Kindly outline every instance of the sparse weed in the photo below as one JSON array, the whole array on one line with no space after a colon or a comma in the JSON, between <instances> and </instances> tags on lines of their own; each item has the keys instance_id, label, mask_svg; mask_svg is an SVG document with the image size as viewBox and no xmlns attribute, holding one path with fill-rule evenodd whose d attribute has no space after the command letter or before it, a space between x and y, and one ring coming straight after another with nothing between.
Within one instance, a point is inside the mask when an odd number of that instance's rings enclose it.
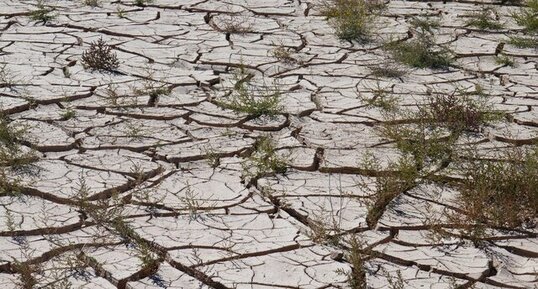
<instances>
[{"instance_id":1,"label":"sparse weed","mask_svg":"<svg viewBox=\"0 0 538 289\"><path fill-rule=\"evenodd\" d=\"M124 18L126 17L126 13L124 9L119 6L117 6L116 9L116 15L120 18Z\"/></svg>"},{"instance_id":2,"label":"sparse weed","mask_svg":"<svg viewBox=\"0 0 538 289\"><path fill-rule=\"evenodd\" d=\"M364 244L353 234L349 241L349 250L345 258L348 263L352 266L352 270L348 271L340 269L336 271L338 274L345 275L347 279L348 284L351 289L364 289L368 288L367 283L365 265L367 258L367 254L363 252L362 246L363 248Z\"/></svg>"},{"instance_id":3,"label":"sparse weed","mask_svg":"<svg viewBox=\"0 0 538 289\"><path fill-rule=\"evenodd\" d=\"M213 168L217 168L220 164L220 158L216 151L210 148L207 148L205 151L205 158L210 166Z\"/></svg>"},{"instance_id":4,"label":"sparse weed","mask_svg":"<svg viewBox=\"0 0 538 289\"><path fill-rule=\"evenodd\" d=\"M153 2L153 0L135 0L134 3L137 6L142 7L147 5L148 4Z\"/></svg>"},{"instance_id":5,"label":"sparse weed","mask_svg":"<svg viewBox=\"0 0 538 289\"><path fill-rule=\"evenodd\" d=\"M527 7L521 9L517 12L512 13L512 16L518 25L523 26L526 32L534 35L538 34L538 0L528 0L526 4Z\"/></svg>"},{"instance_id":6,"label":"sparse weed","mask_svg":"<svg viewBox=\"0 0 538 289\"><path fill-rule=\"evenodd\" d=\"M282 109L280 102L281 93L277 87L270 87L266 85L262 87L256 87L250 83L250 77L243 68L240 68L239 72L234 75L235 83L233 90L226 100L221 101L217 101L217 104L224 108L232 110L239 113L245 113L254 118L264 115L273 116L280 113Z\"/></svg>"},{"instance_id":7,"label":"sparse weed","mask_svg":"<svg viewBox=\"0 0 538 289\"><path fill-rule=\"evenodd\" d=\"M5 64L0 64L0 88L6 87L11 89L15 86L16 82L13 73L7 66L7 64L3 63Z\"/></svg>"},{"instance_id":8,"label":"sparse weed","mask_svg":"<svg viewBox=\"0 0 538 289\"><path fill-rule=\"evenodd\" d=\"M515 36L517 37L510 37L509 43L519 48L531 48L538 49L538 38L536 37L521 37Z\"/></svg>"},{"instance_id":9,"label":"sparse weed","mask_svg":"<svg viewBox=\"0 0 538 289\"><path fill-rule=\"evenodd\" d=\"M464 131L471 132L478 132L483 125L500 118L499 114L494 112L490 106L486 103L486 100L479 96L468 95L459 91L456 91L450 94L438 94L431 97L428 106L424 108L423 112L424 116L440 126L448 128L454 133L460 133Z\"/></svg>"},{"instance_id":10,"label":"sparse weed","mask_svg":"<svg viewBox=\"0 0 538 289\"><path fill-rule=\"evenodd\" d=\"M436 29L440 28L440 22L438 19L434 19L427 17L415 17L410 20L410 25L416 29L419 29L421 33L433 33Z\"/></svg>"},{"instance_id":11,"label":"sparse weed","mask_svg":"<svg viewBox=\"0 0 538 289\"><path fill-rule=\"evenodd\" d=\"M82 57L82 63L85 69L89 69L103 71L113 71L119 67L119 62L116 53L112 52L112 47L105 42L101 37L100 39L96 41L91 43L89 49L83 52Z\"/></svg>"},{"instance_id":12,"label":"sparse weed","mask_svg":"<svg viewBox=\"0 0 538 289\"><path fill-rule=\"evenodd\" d=\"M471 26L477 28L481 30L498 30L503 28L503 26L497 19L497 12L491 7L484 7L478 12L469 15L469 19L466 21L466 25Z\"/></svg>"},{"instance_id":13,"label":"sparse weed","mask_svg":"<svg viewBox=\"0 0 538 289\"><path fill-rule=\"evenodd\" d=\"M248 159L243 163L243 167L246 177L250 177L254 178L269 174L281 174L287 172L287 165L288 161L284 158L278 155L277 154L277 149L273 139L268 136L263 136L256 140L254 147L254 151Z\"/></svg>"},{"instance_id":14,"label":"sparse weed","mask_svg":"<svg viewBox=\"0 0 538 289\"><path fill-rule=\"evenodd\" d=\"M0 167L8 167L21 168L35 161L38 158L31 152L23 152L20 147L19 143L26 129L24 127L11 125L7 118L0 114Z\"/></svg>"},{"instance_id":15,"label":"sparse weed","mask_svg":"<svg viewBox=\"0 0 538 289\"><path fill-rule=\"evenodd\" d=\"M98 7L100 4L100 0L84 0L84 5L94 7Z\"/></svg>"},{"instance_id":16,"label":"sparse weed","mask_svg":"<svg viewBox=\"0 0 538 289\"><path fill-rule=\"evenodd\" d=\"M535 146L527 151L523 148L514 148L507 150L499 155L500 160L487 160L475 159L463 164L464 175L468 176L462 184L460 202L468 216L470 222L492 224L504 227L516 227L526 222L533 222L538 215L538 147Z\"/></svg>"},{"instance_id":17,"label":"sparse weed","mask_svg":"<svg viewBox=\"0 0 538 289\"><path fill-rule=\"evenodd\" d=\"M411 154L407 154L401 156L397 163L390 164L389 170L396 172L391 175L376 177L375 186L375 190L373 195L373 199L367 202L368 211L366 221L370 228L374 228L380 218L391 201L399 195L415 186L418 178L420 177L420 168L416 163L415 157ZM378 168L370 168L369 169L376 171L381 170ZM365 185L364 187L369 190L369 186Z\"/></svg>"},{"instance_id":18,"label":"sparse weed","mask_svg":"<svg viewBox=\"0 0 538 289\"><path fill-rule=\"evenodd\" d=\"M391 42L386 45L386 49L391 52L394 58L398 61L409 66L419 68L425 68L440 69L448 67L453 61L450 49L436 45L431 34L418 34L415 38L409 41L401 42Z\"/></svg>"},{"instance_id":19,"label":"sparse weed","mask_svg":"<svg viewBox=\"0 0 538 289\"><path fill-rule=\"evenodd\" d=\"M398 104L397 98L391 95L390 96L390 91L385 88L382 88L378 82L377 87L372 89L373 97L369 98L361 97L359 94L359 98L367 103L368 106L375 107L379 108L385 111L392 111L396 109Z\"/></svg>"},{"instance_id":20,"label":"sparse weed","mask_svg":"<svg viewBox=\"0 0 538 289\"><path fill-rule=\"evenodd\" d=\"M74 118L76 115L76 111L74 109L68 108L61 114L62 119L67 120Z\"/></svg>"},{"instance_id":21,"label":"sparse weed","mask_svg":"<svg viewBox=\"0 0 538 289\"><path fill-rule=\"evenodd\" d=\"M36 6L38 8L30 13L30 18L35 21L42 22L45 24L55 18L56 17L50 13L54 10L51 8L47 8L43 0L38 0Z\"/></svg>"},{"instance_id":22,"label":"sparse weed","mask_svg":"<svg viewBox=\"0 0 538 289\"><path fill-rule=\"evenodd\" d=\"M357 41L361 43L367 42L371 40L374 21L378 15L379 11L383 7L364 0L325 0L322 13L329 21L334 28L338 37L343 40L350 41Z\"/></svg>"},{"instance_id":23,"label":"sparse weed","mask_svg":"<svg viewBox=\"0 0 538 289\"><path fill-rule=\"evenodd\" d=\"M495 62L500 65L512 67L515 67L515 63L514 59L505 55L499 55L495 57Z\"/></svg>"}]
</instances>

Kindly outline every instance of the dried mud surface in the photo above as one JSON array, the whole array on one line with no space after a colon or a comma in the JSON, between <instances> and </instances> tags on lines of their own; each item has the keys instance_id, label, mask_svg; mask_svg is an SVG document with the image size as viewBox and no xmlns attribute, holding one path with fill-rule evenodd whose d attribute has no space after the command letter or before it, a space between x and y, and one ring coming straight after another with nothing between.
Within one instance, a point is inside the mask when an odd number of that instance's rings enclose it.
<instances>
[{"instance_id":1,"label":"dried mud surface","mask_svg":"<svg viewBox=\"0 0 538 289\"><path fill-rule=\"evenodd\" d=\"M7 289L34 282L33 288L350 288L343 273L352 267L341 255L350 250L349 237L356 235L371 254L364 267L370 288L388 288L399 273L406 288L538 288L538 228L531 226L513 230L496 229L478 244L462 238L431 238L431 228L452 228L439 212L456 208L455 191L436 185L420 185L392 199L374 225L367 223L369 191L357 184L373 182L376 177L358 169L362 154L375 154L388 161L398 156L397 149L375 131L385 120L382 112L364 102L380 85L411 107L432 91L482 86L490 95L495 107L511 115L511 122L489 126L472 139L484 153L513 144L530 144L538 140L538 59L536 50L503 45L503 54L515 59L514 68L494 61L501 43L520 30L509 15L518 6L496 5L505 29L485 32L465 26L465 15L480 8L475 1L449 2L390 1L376 29L382 38L408 39L409 19L417 15L442 15L437 40L455 51L458 60L448 70L410 69L400 78L375 77L370 67L389 58L377 41L362 46L341 41L311 0L182 0L156 0L142 7L128 1L102 1L100 7L87 7L80 1L49 1L56 18L44 24L29 19L36 2L0 0L0 60L13 76L11 85L0 86L0 109L13 123L26 127L21 146L36 151L40 159L23 171L9 171L8 177L19 180L19 195L0 194L0 285ZM254 76L252 82L278 85L282 93L282 112L275 117L252 117L220 107L217 102L232 88L233 71L242 64ZM287 172L244 180L245 163L259 137L268 135L276 142L276 153L289 159ZM80 60L83 51L100 37L112 45L121 65L114 73L85 70ZM169 88L171 93L154 96L143 90L152 84ZM289 48L291 59L283 62L272 53L279 47ZM337 243L314 240L321 232L341 238ZM81 211L78 199L83 194L93 215ZM225 31L231 23L247 33L230 33ZM123 224L106 222L121 214ZM213 167L207 159L220 159Z\"/></svg>"}]
</instances>

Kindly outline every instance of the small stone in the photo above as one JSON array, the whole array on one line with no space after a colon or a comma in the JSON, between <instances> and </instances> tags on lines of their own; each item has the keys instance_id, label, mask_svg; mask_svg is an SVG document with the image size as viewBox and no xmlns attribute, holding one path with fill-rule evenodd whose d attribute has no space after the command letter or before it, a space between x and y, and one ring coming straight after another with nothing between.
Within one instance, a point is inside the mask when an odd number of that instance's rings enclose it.
<instances>
[{"instance_id":1,"label":"small stone","mask_svg":"<svg viewBox=\"0 0 538 289\"><path fill-rule=\"evenodd\" d=\"M331 251L330 257L331 259L336 261L340 261L342 260L344 255L343 252L339 251L333 251L332 253Z\"/></svg>"}]
</instances>

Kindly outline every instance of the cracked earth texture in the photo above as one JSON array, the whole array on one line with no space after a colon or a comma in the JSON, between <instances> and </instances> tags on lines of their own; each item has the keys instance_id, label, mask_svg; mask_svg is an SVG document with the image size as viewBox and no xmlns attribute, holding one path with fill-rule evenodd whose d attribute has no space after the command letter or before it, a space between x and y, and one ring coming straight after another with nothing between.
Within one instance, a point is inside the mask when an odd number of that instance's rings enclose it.
<instances>
[{"instance_id":1,"label":"cracked earth texture","mask_svg":"<svg viewBox=\"0 0 538 289\"><path fill-rule=\"evenodd\" d=\"M394 145L375 130L386 121L384 113L365 102L380 86L401 100L399 105L413 106L433 90L467 89L479 86L486 90L494 107L507 113L509 121L488 126L468 140L477 143L482 154L511 145L528 145L538 141L538 51L505 44L501 52L515 61L512 67L494 60L501 43L522 30L509 15L519 7L493 2L505 27L498 31L484 32L466 25L466 15L480 8L478 1L451 2L391 1L376 21L378 37L407 40L412 16L429 15L441 19L436 40L456 52L456 62L446 70L410 69L400 78L375 77L370 68L390 58L378 40L361 45L339 40L313 0L155 0L139 7L132 1L102 1L94 8L79 1L45 1L55 18L45 23L30 19L30 12L38 8L36 1L0 0L0 61L11 80L0 86L0 110L13 125L25 127L19 142L23 151L32 151L39 158L23 171L5 168L6 179L17 180L18 194L0 193L0 285L4 288L127 288L132 289L191 288L350 288L345 273L352 269L348 256L352 235L359 239L367 257L362 269L369 288L538 288L538 229L533 224L513 230L492 229L492 233L478 242L454 237L432 238L432 228L451 227L439 212L456 207L455 191L438 184L423 183L390 200L374 224L366 222L373 192L365 187L375 183L376 175L359 169L363 155L376 155L380 160L380 170L400 154ZM278 115L254 117L223 108L219 101L229 95L237 68L247 70L255 84L277 86L281 92L281 106ZM274 141L276 154L287 159L287 172L245 177L257 140L265 135ZM101 38L113 47L120 64L113 73L84 69L80 58L91 43ZM170 93L154 94L147 88L164 87ZM286 59L275 57L277 49L289 50Z\"/></svg>"}]
</instances>

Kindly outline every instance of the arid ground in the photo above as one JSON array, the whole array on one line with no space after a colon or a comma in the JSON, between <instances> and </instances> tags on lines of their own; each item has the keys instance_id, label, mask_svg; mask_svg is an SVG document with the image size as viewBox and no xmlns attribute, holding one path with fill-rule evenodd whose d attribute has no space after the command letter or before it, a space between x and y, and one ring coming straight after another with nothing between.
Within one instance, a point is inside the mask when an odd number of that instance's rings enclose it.
<instances>
[{"instance_id":1,"label":"arid ground","mask_svg":"<svg viewBox=\"0 0 538 289\"><path fill-rule=\"evenodd\" d=\"M538 2L436 1L393 1L375 4L358 0L135 0L48 0L42 1L0 0L0 287L29 289L286 288L478 288L538 288Z\"/></svg>"}]
</instances>

